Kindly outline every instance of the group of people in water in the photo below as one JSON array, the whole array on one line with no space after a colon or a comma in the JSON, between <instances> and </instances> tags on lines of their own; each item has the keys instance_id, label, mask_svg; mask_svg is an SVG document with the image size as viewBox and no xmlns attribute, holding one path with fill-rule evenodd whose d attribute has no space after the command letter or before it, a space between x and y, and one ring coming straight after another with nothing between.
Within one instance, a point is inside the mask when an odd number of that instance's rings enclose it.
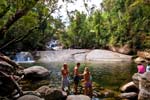
<instances>
[{"instance_id":1,"label":"group of people in water","mask_svg":"<svg viewBox=\"0 0 150 100\"><path fill-rule=\"evenodd\" d=\"M80 63L77 63L73 70L73 81L74 87L73 85L74 89L74 94L78 94L78 87L80 82L84 83L82 84L84 89L83 89L84 91L82 92L86 95L92 96L92 77L88 67L85 67L83 73L80 73L79 71ZM66 63L64 63L61 69L62 81L62 90L65 91L66 91L66 87L69 91L70 89L70 82L69 78L70 72L69 74L68 64ZM146 72L150 72L150 63L147 63L146 65L141 62L141 64L140 62L137 66L138 73L142 74ZM82 81L81 79L82 76Z\"/></svg>"},{"instance_id":2,"label":"group of people in water","mask_svg":"<svg viewBox=\"0 0 150 100\"><path fill-rule=\"evenodd\" d=\"M83 91L84 90L83 92L85 95L92 96L92 83L91 74L88 67L86 67L85 66L84 71L83 73L79 73L79 71L80 63L77 63L73 70L73 78L74 90L74 94L78 94L78 88L80 81L83 83L83 89L84 87ZM65 88L68 88L70 91L70 86L69 75L69 71L67 63L64 63L61 69L62 79L62 90L66 91L65 90ZM82 76L82 81L81 79Z\"/></svg>"},{"instance_id":3,"label":"group of people in water","mask_svg":"<svg viewBox=\"0 0 150 100\"><path fill-rule=\"evenodd\" d=\"M145 64L147 65L143 64L144 62L142 64L142 62L138 64L137 67L138 73L142 74L146 72L150 72L150 63Z\"/></svg>"}]
</instances>

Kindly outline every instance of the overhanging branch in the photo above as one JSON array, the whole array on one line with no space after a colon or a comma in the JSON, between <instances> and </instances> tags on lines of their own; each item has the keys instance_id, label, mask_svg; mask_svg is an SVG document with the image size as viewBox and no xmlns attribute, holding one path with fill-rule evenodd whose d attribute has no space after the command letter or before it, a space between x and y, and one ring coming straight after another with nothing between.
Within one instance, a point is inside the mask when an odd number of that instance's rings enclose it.
<instances>
[{"instance_id":1,"label":"overhanging branch","mask_svg":"<svg viewBox=\"0 0 150 100\"><path fill-rule=\"evenodd\" d=\"M2 39L5 34L12 25L19 19L23 16L26 15L31 8L27 6L27 7L24 8L20 10L16 11L17 12L13 15L7 20L6 24L3 25L0 30L0 38ZM40 0L35 0L35 1L32 7L36 6L34 5Z\"/></svg>"}]
</instances>

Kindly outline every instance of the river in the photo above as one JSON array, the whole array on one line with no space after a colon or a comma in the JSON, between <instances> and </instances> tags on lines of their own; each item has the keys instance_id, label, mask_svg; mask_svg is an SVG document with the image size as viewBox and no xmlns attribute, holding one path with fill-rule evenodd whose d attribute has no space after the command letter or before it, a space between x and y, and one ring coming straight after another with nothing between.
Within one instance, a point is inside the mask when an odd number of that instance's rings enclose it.
<instances>
[{"instance_id":1,"label":"river","mask_svg":"<svg viewBox=\"0 0 150 100\"><path fill-rule=\"evenodd\" d=\"M119 88L123 85L131 81L132 79L132 75L136 72L136 68L134 63L130 62L81 62L81 65L79 70L81 74L82 73L85 66L89 67L90 71L91 71L93 83L96 88L100 93L102 89L103 90L106 89L114 91L119 92ZM31 66L36 65L44 66L45 68L49 69L51 73L51 77L49 81L49 86L53 87L57 87L57 88L61 86L61 72L60 72L63 62L53 62L47 63L35 62L37 63L25 64L21 64L26 67L27 67ZM73 70L73 66L74 68L75 64L74 62L68 62L70 73L70 80L72 80Z\"/></svg>"}]
</instances>

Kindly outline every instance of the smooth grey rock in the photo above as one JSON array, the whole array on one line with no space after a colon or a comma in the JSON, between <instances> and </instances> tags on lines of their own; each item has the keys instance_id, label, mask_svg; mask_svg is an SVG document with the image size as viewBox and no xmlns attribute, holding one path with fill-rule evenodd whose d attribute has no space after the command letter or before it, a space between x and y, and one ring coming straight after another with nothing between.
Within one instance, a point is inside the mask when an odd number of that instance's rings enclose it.
<instances>
[{"instance_id":1,"label":"smooth grey rock","mask_svg":"<svg viewBox=\"0 0 150 100\"><path fill-rule=\"evenodd\" d=\"M118 96L125 99L136 99L138 96L138 94L134 92L129 92L127 93L122 93Z\"/></svg>"},{"instance_id":2,"label":"smooth grey rock","mask_svg":"<svg viewBox=\"0 0 150 100\"><path fill-rule=\"evenodd\" d=\"M48 69L45 68L41 66L34 66L24 69L25 77L25 78L29 78L34 80L34 78L45 78L49 77L50 74Z\"/></svg>"},{"instance_id":3,"label":"smooth grey rock","mask_svg":"<svg viewBox=\"0 0 150 100\"><path fill-rule=\"evenodd\" d=\"M22 96L16 100L45 100L37 96L31 95L26 95Z\"/></svg>"},{"instance_id":4,"label":"smooth grey rock","mask_svg":"<svg viewBox=\"0 0 150 100\"><path fill-rule=\"evenodd\" d=\"M97 49L93 50L87 49L62 49L64 50L52 51L39 51L37 52L40 58L38 61L41 62L55 62L70 61L131 61L132 56L122 54L106 50Z\"/></svg>"},{"instance_id":5,"label":"smooth grey rock","mask_svg":"<svg viewBox=\"0 0 150 100\"><path fill-rule=\"evenodd\" d=\"M56 89L50 88L47 86L43 86L39 88L40 89L35 90L41 94L41 98L42 97L46 100L66 100L67 96L67 93L59 89Z\"/></svg>"},{"instance_id":6,"label":"smooth grey rock","mask_svg":"<svg viewBox=\"0 0 150 100\"><path fill-rule=\"evenodd\" d=\"M126 55L114 52L106 50L100 50L96 49L98 50L93 50L89 53L87 54L86 59L86 60L91 61L131 61L131 56Z\"/></svg>"},{"instance_id":7,"label":"smooth grey rock","mask_svg":"<svg viewBox=\"0 0 150 100\"><path fill-rule=\"evenodd\" d=\"M133 81L139 88L138 100L150 100L150 72L146 72L143 74L135 73L132 78L133 78Z\"/></svg>"},{"instance_id":8,"label":"smooth grey rock","mask_svg":"<svg viewBox=\"0 0 150 100\"><path fill-rule=\"evenodd\" d=\"M138 100L150 100L150 72L145 72L143 75L142 73L140 78L139 76L139 86L140 92L139 93Z\"/></svg>"},{"instance_id":9,"label":"smooth grey rock","mask_svg":"<svg viewBox=\"0 0 150 100\"><path fill-rule=\"evenodd\" d=\"M135 84L134 82L130 82L124 85L120 88L121 92L134 92L138 93L139 91L139 90Z\"/></svg>"},{"instance_id":10,"label":"smooth grey rock","mask_svg":"<svg viewBox=\"0 0 150 100\"><path fill-rule=\"evenodd\" d=\"M89 96L83 95L69 95L66 100L91 100L91 98L87 97Z\"/></svg>"}]
</instances>

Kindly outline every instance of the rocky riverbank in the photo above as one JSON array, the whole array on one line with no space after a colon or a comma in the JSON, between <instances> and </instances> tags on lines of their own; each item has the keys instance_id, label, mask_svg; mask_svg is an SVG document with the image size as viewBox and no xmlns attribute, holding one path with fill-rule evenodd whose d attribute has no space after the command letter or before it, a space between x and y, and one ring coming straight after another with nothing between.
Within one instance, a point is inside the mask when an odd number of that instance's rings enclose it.
<instances>
[{"instance_id":1,"label":"rocky riverbank","mask_svg":"<svg viewBox=\"0 0 150 100\"><path fill-rule=\"evenodd\" d=\"M122 98L124 98L128 100L150 100L150 72L146 72L143 74L135 73L132 78L133 80L133 81L128 83L125 85L121 87L122 94L119 96Z\"/></svg>"},{"instance_id":2,"label":"rocky riverbank","mask_svg":"<svg viewBox=\"0 0 150 100\"><path fill-rule=\"evenodd\" d=\"M32 84L38 84L37 80L42 80L48 76L50 76L50 74L48 70L43 68L42 66L34 66L27 68L22 67L18 64L14 62L10 59L7 57L3 55L0 56L1 61L0 66L1 71L0 72L0 77L1 77L4 79L0 79L0 90L3 91L5 91L0 94L0 96L10 98L8 99L15 98L16 98L16 95L14 95L15 90L17 92L17 96L22 97L17 100L26 100L24 99L29 98L28 100L31 98L36 98L33 100L42 100L44 99L40 99L43 92L41 93L38 92L40 91L33 91L30 89L26 92L22 85L26 82L30 82L31 81L26 81L27 79L31 80ZM96 97L109 98L118 98L116 93L111 90L105 89L101 87L94 85L93 86L93 92L95 96ZM61 96L63 92L64 91L60 91L59 88L55 89L49 89L48 87L48 90L42 90L47 94L43 94L46 95L47 95L51 97L54 97L53 95L56 95L57 98L57 93L59 92ZM70 99L71 98L82 98L79 96L73 96L67 95L67 97L65 96L67 98L70 98L65 100L78 100L76 99ZM48 97L46 96L41 98L43 98L46 100L50 100L50 99L45 99ZM47 83L45 84L44 82L44 85L46 85L51 88ZM27 94L26 96L22 96L22 94ZM17 79L21 78L22 80L20 81ZM64 99L64 97L61 97L63 98L59 100L64 100ZM88 97L86 96L81 96L86 98ZM97 50L94 52L98 52ZM17 74L21 73L20 74L20 75ZM78 53L73 53L76 54ZM33 81L35 80L36 82ZM11 86L13 87L8 87ZM10 96L7 95L9 94ZM35 90L34 88L33 90ZM55 100L57 99L53 99ZM86 100L85 98L84 100ZM89 100L88 98L87 100ZM25 77L22 77L23 76ZM33 94L35 95L32 95ZM38 96L39 95L41 96ZM52 99L51 100L54 100Z\"/></svg>"},{"instance_id":3,"label":"rocky riverbank","mask_svg":"<svg viewBox=\"0 0 150 100\"><path fill-rule=\"evenodd\" d=\"M81 98L85 100L90 100L90 98L89 97L84 95L80 96L68 96L67 93L59 89L51 89L47 86L43 86L34 91L23 91L20 84L19 85L19 81L26 79L26 80L30 80L35 82L38 82L37 79L40 80L41 80L46 77L51 75L49 75L49 71L43 67L39 66L35 66L25 69L19 65L17 64L7 57L3 55L0 55L0 100L76 100L79 98ZM36 81L35 80L36 78Z\"/></svg>"}]
</instances>

